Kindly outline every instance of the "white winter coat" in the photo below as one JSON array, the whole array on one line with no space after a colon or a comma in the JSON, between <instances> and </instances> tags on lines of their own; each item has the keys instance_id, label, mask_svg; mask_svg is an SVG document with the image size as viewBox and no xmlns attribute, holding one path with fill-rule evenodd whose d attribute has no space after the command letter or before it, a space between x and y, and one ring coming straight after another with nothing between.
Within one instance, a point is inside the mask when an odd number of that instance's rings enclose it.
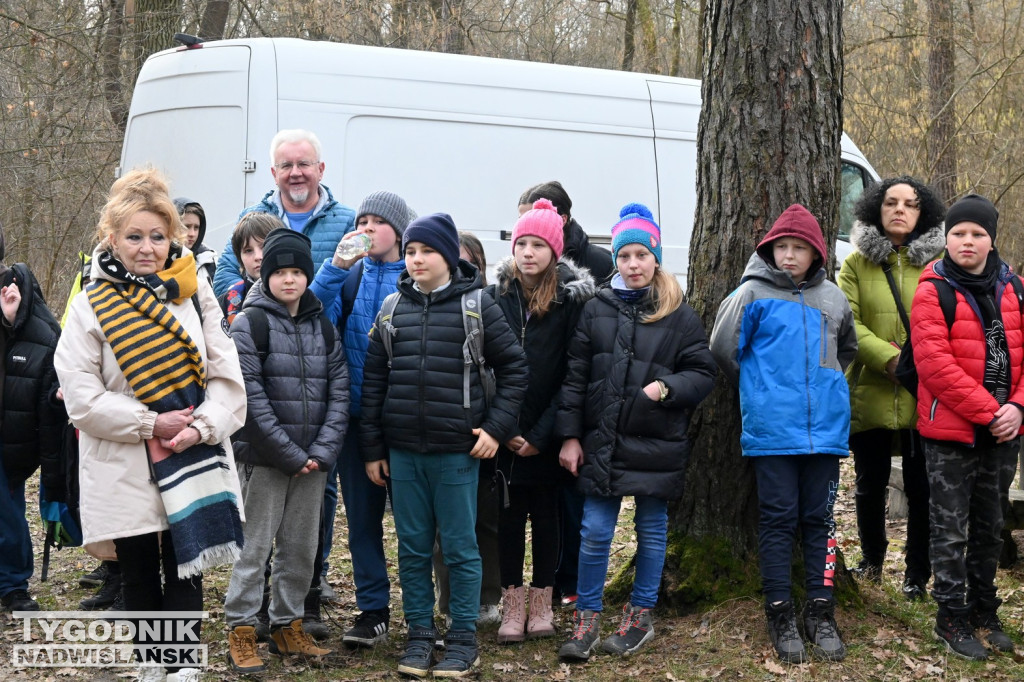
<instances>
[{"instance_id":1,"label":"white winter coat","mask_svg":"<svg viewBox=\"0 0 1024 682\"><path fill-rule=\"evenodd\" d=\"M80 431L80 509L85 549L99 559L117 559L112 540L164 530L169 527L166 514L156 483L152 482L144 440L152 437L157 414L138 401L120 369L88 299L85 290L74 298L54 359L69 418ZM245 423L246 394L235 346L222 325L222 314L207 278L198 277L198 297L203 314L202 325L191 299L166 305L193 338L206 365L208 383L205 401L194 409L195 425L201 433L203 443L221 443L227 453L236 499L241 500L229 437ZM105 278L94 252L91 277L95 280Z\"/></svg>"}]
</instances>

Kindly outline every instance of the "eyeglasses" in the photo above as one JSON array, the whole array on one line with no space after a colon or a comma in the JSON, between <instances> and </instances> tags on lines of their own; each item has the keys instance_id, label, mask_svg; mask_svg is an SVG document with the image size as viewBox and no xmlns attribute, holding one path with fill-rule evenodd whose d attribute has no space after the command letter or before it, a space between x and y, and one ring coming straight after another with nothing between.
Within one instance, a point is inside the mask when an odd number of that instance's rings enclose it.
<instances>
[{"instance_id":1,"label":"eyeglasses","mask_svg":"<svg viewBox=\"0 0 1024 682\"><path fill-rule=\"evenodd\" d=\"M275 164L275 168L286 173L290 172L297 167L300 172L304 173L310 170L317 165L317 162L303 160L298 162L284 162Z\"/></svg>"}]
</instances>

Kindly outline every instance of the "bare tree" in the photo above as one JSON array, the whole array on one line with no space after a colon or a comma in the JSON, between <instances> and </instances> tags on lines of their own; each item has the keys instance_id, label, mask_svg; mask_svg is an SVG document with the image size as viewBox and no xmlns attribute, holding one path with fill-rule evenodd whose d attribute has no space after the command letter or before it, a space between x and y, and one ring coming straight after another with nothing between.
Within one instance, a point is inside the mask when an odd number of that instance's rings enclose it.
<instances>
[{"instance_id":1,"label":"bare tree","mask_svg":"<svg viewBox=\"0 0 1024 682\"><path fill-rule=\"evenodd\" d=\"M928 0L929 13L928 32L930 45L928 61L929 107L932 121L927 130L927 147L931 170L930 179L944 197L951 199L957 195L957 169L958 163L956 129L954 39L953 9L951 0Z\"/></svg>"},{"instance_id":2,"label":"bare tree","mask_svg":"<svg viewBox=\"0 0 1024 682\"><path fill-rule=\"evenodd\" d=\"M799 201L820 219L828 244L836 237L838 218L842 88L841 5L813 0L707 0L702 40L710 49L704 56L701 112L698 135L697 211L691 244L688 289L689 301L710 331L720 303L738 283L747 259L774 219L789 205ZM756 565L749 555L757 543L757 498L751 467L741 458L738 440L740 418L735 388L722 380L694 416L695 439L684 496L673 516L672 529L705 549L705 561L715 561L707 547L724 548L725 557L743 556L743 565ZM703 586L692 584L691 574L713 572L718 564L695 566L676 551L677 565L667 566L665 588L667 600L678 603L711 598L711 579Z\"/></svg>"}]
</instances>

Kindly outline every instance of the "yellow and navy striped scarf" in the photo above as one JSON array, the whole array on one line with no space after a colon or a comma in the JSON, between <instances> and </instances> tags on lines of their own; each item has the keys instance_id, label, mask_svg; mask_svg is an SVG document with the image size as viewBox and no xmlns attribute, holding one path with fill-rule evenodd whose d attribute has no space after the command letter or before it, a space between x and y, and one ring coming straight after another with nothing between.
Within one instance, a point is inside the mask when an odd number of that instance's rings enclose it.
<instances>
[{"instance_id":1,"label":"yellow and navy striped scarf","mask_svg":"<svg viewBox=\"0 0 1024 682\"><path fill-rule=\"evenodd\" d=\"M196 267L192 256L175 259L165 271L142 277L127 272L122 264L107 253L101 253L100 267L119 281L94 280L85 291L116 360L137 399L154 412L163 413L203 404L207 380L204 361L193 339L160 298L180 302L193 297L197 290ZM183 579L219 564L234 562L240 554L243 538L237 499L233 491L230 468L224 447L200 442L182 452L172 453L151 438L146 444L151 470L169 520L179 578Z\"/></svg>"},{"instance_id":2,"label":"yellow and navy striped scarf","mask_svg":"<svg viewBox=\"0 0 1024 682\"><path fill-rule=\"evenodd\" d=\"M99 279L87 287L88 297L117 362L137 398L155 412L160 413L199 404L206 385L205 365L196 345L182 325L158 298L151 288L141 283L116 283ZM178 283L179 301L190 298L196 291L196 271L192 258L182 258L175 261L169 269L157 275L164 281L172 279ZM181 273L181 266L189 269Z\"/></svg>"}]
</instances>

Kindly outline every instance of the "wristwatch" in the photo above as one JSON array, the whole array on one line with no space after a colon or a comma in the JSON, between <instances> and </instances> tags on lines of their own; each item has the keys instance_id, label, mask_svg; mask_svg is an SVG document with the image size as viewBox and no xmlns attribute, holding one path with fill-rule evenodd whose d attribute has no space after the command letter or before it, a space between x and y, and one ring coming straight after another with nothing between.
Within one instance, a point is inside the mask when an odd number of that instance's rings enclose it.
<instances>
[{"instance_id":1,"label":"wristwatch","mask_svg":"<svg viewBox=\"0 0 1024 682\"><path fill-rule=\"evenodd\" d=\"M669 394L669 390L666 384L660 379L656 379L657 385L658 383L660 393L659 397L659 401L663 401L667 398Z\"/></svg>"}]
</instances>

